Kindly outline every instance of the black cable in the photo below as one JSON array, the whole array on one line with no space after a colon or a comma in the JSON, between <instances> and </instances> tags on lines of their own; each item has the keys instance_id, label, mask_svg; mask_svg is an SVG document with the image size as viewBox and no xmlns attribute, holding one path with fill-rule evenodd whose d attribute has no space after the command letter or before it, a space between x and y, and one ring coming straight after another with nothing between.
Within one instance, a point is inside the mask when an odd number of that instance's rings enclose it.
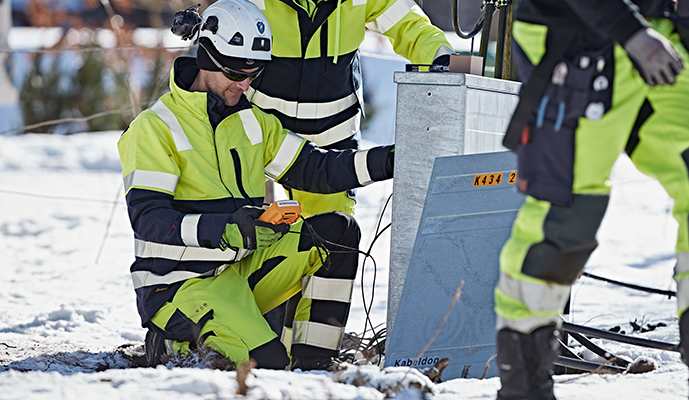
<instances>
[{"instance_id":1,"label":"black cable","mask_svg":"<svg viewBox=\"0 0 689 400\"><path fill-rule=\"evenodd\" d=\"M676 298L676 292L674 291L656 289L622 282L602 277L585 272L583 272L582 276L590 277L590 278L610 283L629 288L651 293L666 295L670 298L674 296Z\"/></svg>"},{"instance_id":2,"label":"black cable","mask_svg":"<svg viewBox=\"0 0 689 400\"><path fill-rule=\"evenodd\" d=\"M376 332L370 317L370 312L372 308L377 274L377 264L373 256L370 254L375 243L387 229L391 227L391 224L386 225L382 230L379 230L382 222L382 218L392 197L392 193L388 198L379 217L376 228L376 232L367 252L365 252L357 248L352 248L341 244L328 241L319 236L304 217L300 216L310 233L291 231L287 232L297 234L311 236L315 246L319 249L319 254L323 267L327 269L326 263L330 264L330 258L326 256L324 261L320 250L322 249L327 253L338 253L355 252L364 255L364 259L362 263L362 274L361 278L362 296L363 305L366 317L364 331L359 339L359 343L357 347L360 347L367 329L367 324L371 328L373 336L376 342L376 346L379 355L382 354L379 336L380 332ZM372 294L368 308L366 302L363 284L365 265L367 258L371 258L374 264L374 274L372 290ZM324 245L327 244L344 249L342 250L330 250Z\"/></svg>"},{"instance_id":3,"label":"black cable","mask_svg":"<svg viewBox=\"0 0 689 400\"><path fill-rule=\"evenodd\" d=\"M372 282L371 297L368 308L366 308L366 304L364 288L364 277L366 257L362 263L361 285L362 295L362 301L366 317L364 330L360 340L360 345L365 335L366 329L366 321L370 325L373 336L375 340L377 350L379 355L382 354L378 334L375 329L370 318L370 313L373 304L375 291L375 287L377 275L377 264L373 258L371 257L374 263L374 277ZM376 232L367 252L370 256L373 246L378 239L387 229L391 227L391 224L386 225L381 231L380 227L382 220L384 214L392 197L391 193L384 205L383 209L379 216L375 232Z\"/></svg>"}]
</instances>

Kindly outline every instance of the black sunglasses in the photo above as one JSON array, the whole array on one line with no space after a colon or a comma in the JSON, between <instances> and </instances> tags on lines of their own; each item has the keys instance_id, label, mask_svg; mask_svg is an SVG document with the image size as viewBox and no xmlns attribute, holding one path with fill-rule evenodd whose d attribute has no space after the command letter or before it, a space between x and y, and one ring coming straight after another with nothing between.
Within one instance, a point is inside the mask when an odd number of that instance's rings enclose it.
<instances>
[{"instance_id":1,"label":"black sunglasses","mask_svg":"<svg viewBox=\"0 0 689 400\"><path fill-rule=\"evenodd\" d=\"M262 64L256 71L248 73L240 71L235 70L228 67L223 66L217 61L203 44L199 43L200 46L203 47L206 52L213 63L220 69L224 76L233 81L238 82L244 81L246 79L250 79L251 82L260 75L263 71L265 67L265 64Z\"/></svg>"}]
</instances>

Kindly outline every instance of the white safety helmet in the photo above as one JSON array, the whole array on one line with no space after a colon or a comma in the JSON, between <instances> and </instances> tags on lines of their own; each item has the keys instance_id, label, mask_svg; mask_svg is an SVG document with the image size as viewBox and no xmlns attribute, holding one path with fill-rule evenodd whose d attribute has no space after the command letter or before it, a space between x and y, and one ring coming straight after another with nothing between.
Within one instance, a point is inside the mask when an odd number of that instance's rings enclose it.
<instances>
[{"instance_id":1,"label":"white safety helmet","mask_svg":"<svg viewBox=\"0 0 689 400\"><path fill-rule=\"evenodd\" d=\"M201 16L201 24L199 36L200 41L207 38L211 41L217 52L224 56L244 59L269 61L271 57L272 37L271 30L267 19L257 6L247 0L219 0L207 8Z\"/></svg>"}]
</instances>

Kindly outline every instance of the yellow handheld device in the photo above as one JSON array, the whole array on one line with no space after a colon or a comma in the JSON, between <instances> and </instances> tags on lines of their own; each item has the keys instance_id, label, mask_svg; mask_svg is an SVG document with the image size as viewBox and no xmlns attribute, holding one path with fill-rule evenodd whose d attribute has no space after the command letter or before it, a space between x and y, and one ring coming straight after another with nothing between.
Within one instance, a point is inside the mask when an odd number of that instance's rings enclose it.
<instances>
[{"instance_id":1,"label":"yellow handheld device","mask_svg":"<svg viewBox=\"0 0 689 400\"><path fill-rule=\"evenodd\" d=\"M273 202L270 206L258 219L258 220L276 225L282 223L292 224L298 220L302 210L300 203L295 200L281 200Z\"/></svg>"}]
</instances>

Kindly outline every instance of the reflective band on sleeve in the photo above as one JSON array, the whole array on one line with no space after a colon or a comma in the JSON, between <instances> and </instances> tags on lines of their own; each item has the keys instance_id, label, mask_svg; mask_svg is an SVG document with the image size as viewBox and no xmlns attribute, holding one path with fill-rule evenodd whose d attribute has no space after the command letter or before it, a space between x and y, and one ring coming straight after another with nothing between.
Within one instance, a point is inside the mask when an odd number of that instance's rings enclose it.
<instances>
[{"instance_id":1,"label":"reflective band on sleeve","mask_svg":"<svg viewBox=\"0 0 689 400\"><path fill-rule=\"evenodd\" d=\"M359 183L363 186L373 183L368 170L367 161L367 155L369 150L365 150L361 151L357 151L355 154L354 159L355 170Z\"/></svg>"},{"instance_id":2,"label":"reflective band on sleeve","mask_svg":"<svg viewBox=\"0 0 689 400\"><path fill-rule=\"evenodd\" d=\"M163 120L170 130L178 151L184 151L193 149L185 133L176 117L168 107L159 99L154 105L150 107L150 110L154 112Z\"/></svg>"},{"instance_id":3,"label":"reflective band on sleeve","mask_svg":"<svg viewBox=\"0 0 689 400\"><path fill-rule=\"evenodd\" d=\"M451 49L447 47L443 46L437 50L437 51L434 57L434 60L439 57L445 55L454 54L455 52Z\"/></svg>"},{"instance_id":4,"label":"reflective band on sleeve","mask_svg":"<svg viewBox=\"0 0 689 400\"><path fill-rule=\"evenodd\" d=\"M315 300L338 301L338 302L349 303L351 299L351 296L354 284L353 280L331 278L327 278L312 276L306 276L302 278L302 297Z\"/></svg>"},{"instance_id":5,"label":"reflective band on sleeve","mask_svg":"<svg viewBox=\"0 0 689 400\"><path fill-rule=\"evenodd\" d=\"M525 334L529 334L539 327L555 324L559 328L562 324L562 320L559 314L557 314L550 316L534 316L527 318L516 320L507 319L497 314L496 323L496 331L506 328L514 330Z\"/></svg>"},{"instance_id":6,"label":"reflective band on sleeve","mask_svg":"<svg viewBox=\"0 0 689 400\"><path fill-rule=\"evenodd\" d=\"M283 327L280 340L286 349L288 354L291 352L292 338L292 329L285 326L283 326Z\"/></svg>"},{"instance_id":7,"label":"reflective band on sleeve","mask_svg":"<svg viewBox=\"0 0 689 400\"><path fill-rule=\"evenodd\" d=\"M200 247L198 242L197 235L197 229L201 214L186 214L182 220L181 227L180 226L182 240L186 246Z\"/></svg>"},{"instance_id":8,"label":"reflective band on sleeve","mask_svg":"<svg viewBox=\"0 0 689 400\"><path fill-rule=\"evenodd\" d=\"M244 109L238 113L243 125L246 134L252 145L255 145L263 141L263 137L261 128L256 118L251 109Z\"/></svg>"},{"instance_id":9,"label":"reflective band on sleeve","mask_svg":"<svg viewBox=\"0 0 689 400\"><path fill-rule=\"evenodd\" d=\"M148 286L161 285L167 285L189 279L207 276L213 276L212 272L204 274L190 271L173 271L165 275L158 275L148 271L136 271L131 273L134 289L137 289Z\"/></svg>"},{"instance_id":10,"label":"reflective band on sleeve","mask_svg":"<svg viewBox=\"0 0 689 400\"><path fill-rule=\"evenodd\" d=\"M149 271L136 271L132 272L132 279L135 290L142 287L158 285L167 285L189 279L216 276L229 267L229 264L225 264L204 273L199 273L191 271L173 271L164 275L159 275Z\"/></svg>"},{"instance_id":11,"label":"reflective band on sleeve","mask_svg":"<svg viewBox=\"0 0 689 400\"><path fill-rule=\"evenodd\" d=\"M135 186L138 187L145 187L163 190L174 194L179 178L177 175L156 171L134 170L126 176L124 178L125 193L128 193L131 188Z\"/></svg>"},{"instance_id":12,"label":"reflective band on sleeve","mask_svg":"<svg viewBox=\"0 0 689 400\"><path fill-rule=\"evenodd\" d=\"M263 109L272 109L292 118L307 119L317 119L329 117L335 115L359 102L356 93L352 93L344 98L328 102L312 103L302 103L294 101L288 101L275 97L269 96L250 87L246 94L247 96L254 104Z\"/></svg>"},{"instance_id":13,"label":"reflective band on sleeve","mask_svg":"<svg viewBox=\"0 0 689 400\"><path fill-rule=\"evenodd\" d=\"M354 6L365 5L367 2L367 0L353 0L353 1L352 5Z\"/></svg>"},{"instance_id":14,"label":"reflective band on sleeve","mask_svg":"<svg viewBox=\"0 0 689 400\"><path fill-rule=\"evenodd\" d=\"M398 0L375 20L366 24L366 27L377 33L382 34L390 29L405 16L409 13L416 4L411 0Z\"/></svg>"},{"instance_id":15,"label":"reflective band on sleeve","mask_svg":"<svg viewBox=\"0 0 689 400\"><path fill-rule=\"evenodd\" d=\"M272 179L277 179L277 177L281 176L290 165L300 150L301 145L305 140L294 133L290 132L289 133L284 140L277 154L271 163L265 167L265 174Z\"/></svg>"},{"instance_id":16,"label":"reflective band on sleeve","mask_svg":"<svg viewBox=\"0 0 689 400\"><path fill-rule=\"evenodd\" d=\"M354 116L331 128L317 134L312 135L298 134L303 138L313 142L320 147L327 146L349 138L357 134L360 128L361 112L360 110Z\"/></svg>"},{"instance_id":17,"label":"reflective band on sleeve","mask_svg":"<svg viewBox=\"0 0 689 400\"><path fill-rule=\"evenodd\" d=\"M565 305L569 297L570 290L570 286L551 283L546 284L534 283L513 279L506 274L501 272L498 287L504 294L514 299L521 301L530 311L539 312L559 312Z\"/></svg>"},{"instance_id":18,"label":"reflective band on sleeve","mask_svg":"<svg viewBox=\"0 0 689 400\"><path fill-rule=\"evenodd\" d=\"M251 250L242 249L235 251L229 248L224 251L220 249L211 249L199 247L190 247L162 244L135 239L135 255L140 258L161 258L179 261L212 261L235 262L251 254Z\"/></svg>"},{"instance_id":19,"label":"reflective band on sleeve","mask_svg":"<svg viewBox=\"0 0 689 400\"><path fill-rule=\"evenodd\" d=\"M293 335L292 344L304 344L334 350L338 350L344 331L344 327L340 327L309 321L293 321Z\"/></svg>"}]
</instances>

